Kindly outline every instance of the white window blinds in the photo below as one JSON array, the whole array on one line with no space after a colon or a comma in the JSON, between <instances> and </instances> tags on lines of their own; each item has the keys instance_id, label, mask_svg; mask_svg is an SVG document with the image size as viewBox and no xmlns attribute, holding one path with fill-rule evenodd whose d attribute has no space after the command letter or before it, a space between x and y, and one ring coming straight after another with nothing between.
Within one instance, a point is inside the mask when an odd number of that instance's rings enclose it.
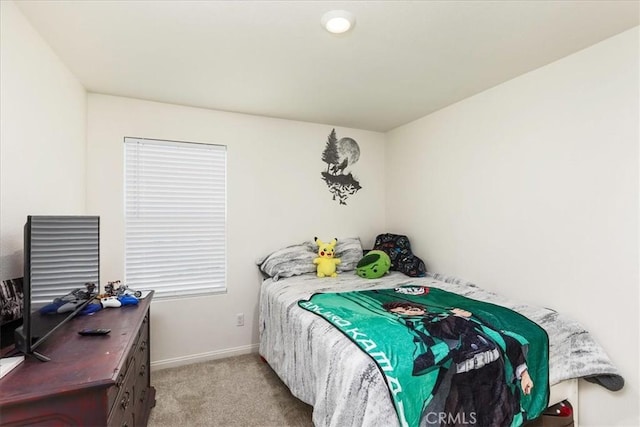
<instances>
[{"instance_id":1,"label":"white window blinds","mask_svg":"<svg viewBox=\"0 0 640 427\"><path fill-rule=\"evenodd\" d=\"M125 283L131 288L137 290L155 290L155 297L167 297L193 295L226 291L226 147L220 145L198 144L131 138L125 138L125 206L126 214Z\"/></svg>"}]
</instances>

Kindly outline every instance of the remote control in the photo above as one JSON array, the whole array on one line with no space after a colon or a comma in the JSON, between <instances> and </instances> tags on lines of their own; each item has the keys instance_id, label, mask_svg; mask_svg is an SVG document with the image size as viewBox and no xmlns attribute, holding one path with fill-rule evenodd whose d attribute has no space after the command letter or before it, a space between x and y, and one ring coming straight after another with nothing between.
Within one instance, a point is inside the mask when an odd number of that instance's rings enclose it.
<instances>
[{"instance_id":1,"label":"remote control","mask_svg":"<svg viewBox=\"0 0 640 427\"><path fill-rule=\"evenodd\" d=\"M84 336L99 335L105 335L107 334L112 330L108 329L99 328L97 329L84 329L78 332L79 334Z\"/></svg>"}]
</instances>

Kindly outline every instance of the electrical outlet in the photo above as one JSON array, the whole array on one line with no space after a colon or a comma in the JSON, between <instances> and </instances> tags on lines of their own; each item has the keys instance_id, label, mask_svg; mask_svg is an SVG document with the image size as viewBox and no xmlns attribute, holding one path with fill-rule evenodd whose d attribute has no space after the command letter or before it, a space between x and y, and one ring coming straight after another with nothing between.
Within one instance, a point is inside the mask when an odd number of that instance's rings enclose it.
<instances>
[{"instance_id":1,"label":"electrical outlet","mask_svg":"<svg viewBox=\"0 0 640 427\"><path fill-rule=\"evenodd\" d=\"M243 326L244 324L244 313L238 313L236 316L236 326Z\"/></svg>"}]
</instances>

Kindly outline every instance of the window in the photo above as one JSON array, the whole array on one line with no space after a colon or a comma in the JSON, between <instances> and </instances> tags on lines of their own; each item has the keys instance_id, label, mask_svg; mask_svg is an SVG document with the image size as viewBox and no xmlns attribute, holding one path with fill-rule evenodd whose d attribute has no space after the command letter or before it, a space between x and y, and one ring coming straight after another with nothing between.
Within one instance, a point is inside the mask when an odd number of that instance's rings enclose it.
<instances>
[{"instance_id":1,"label":"window","mask_svg":"<svg viewBox=\"0 0 640 427\"><path fill-rule=\"evenodd\" d=\"M226 290L226 146L131 138L125 138L125 283L131 288L137 290L155 290L155 297L185 296L221 292Z\"/></svg>"}]
</instances>

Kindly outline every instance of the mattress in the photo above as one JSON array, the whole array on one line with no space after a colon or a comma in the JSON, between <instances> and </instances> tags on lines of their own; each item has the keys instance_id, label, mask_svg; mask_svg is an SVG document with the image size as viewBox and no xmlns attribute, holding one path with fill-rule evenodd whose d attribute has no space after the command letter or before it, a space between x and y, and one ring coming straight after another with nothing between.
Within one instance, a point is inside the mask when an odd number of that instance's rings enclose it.
<instances>
[{"instance_id":1,"label":"mattress","mask_svg":"<svg viewBox=\"0 0 640 427\"><path fill-rule=\"evenodd\" d=\"M335 278L317 278L315 274L305 274L275 281L269 278L262 282L260 294L260 353L297 398L313 406L313 421L316 426L392 426L400 425L384 378L371 358L325 320L297 306L299 300L308 298L315 293L387 288L408 285L435 287L471 298L505 306L529 318L545 329L549 336L549 381L551 386L578 378L584 378L612 390L622 389L624 381L604 351L578 323L552 310L518 303L456 278L432 274L422 278L412 278L395 271L380 279L363 279L348 271ZM575 395L575 380L571 387L563 386L567 391L555 392L553 386L551 393L554 400L561 399L567 393Z\"/></svg>"}]
</instances>

